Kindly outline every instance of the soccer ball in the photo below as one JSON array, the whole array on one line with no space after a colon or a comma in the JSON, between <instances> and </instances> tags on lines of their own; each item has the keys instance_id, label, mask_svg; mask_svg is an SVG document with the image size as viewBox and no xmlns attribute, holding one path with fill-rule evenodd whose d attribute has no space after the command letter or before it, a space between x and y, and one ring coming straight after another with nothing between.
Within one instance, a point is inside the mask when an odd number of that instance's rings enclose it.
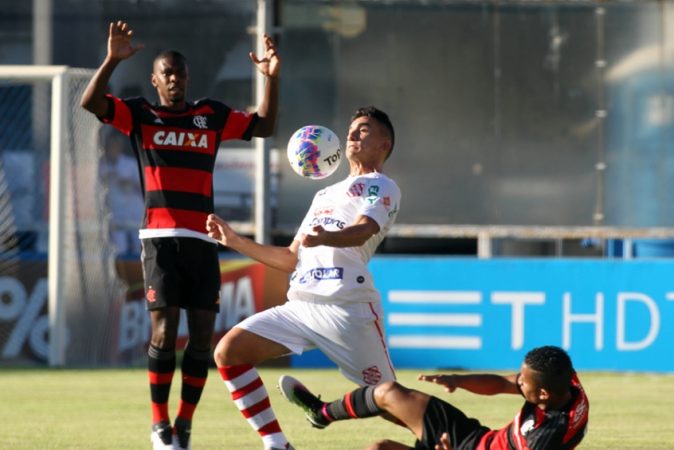
<instances>
[{"instance_id":1,"label":"soccer ball","mask_svg":"<svg viewBox=\"0 0 674 450\"><path fill-rule=\"evenodd\" d=\"M341 161L341 147L339 139L333 131L323 126L317 125L308 125L299 129L292 134L287 146L287 155L292 169L299 175L315 180L326 178L336 171Z\"/></svg>"}]
</instances>

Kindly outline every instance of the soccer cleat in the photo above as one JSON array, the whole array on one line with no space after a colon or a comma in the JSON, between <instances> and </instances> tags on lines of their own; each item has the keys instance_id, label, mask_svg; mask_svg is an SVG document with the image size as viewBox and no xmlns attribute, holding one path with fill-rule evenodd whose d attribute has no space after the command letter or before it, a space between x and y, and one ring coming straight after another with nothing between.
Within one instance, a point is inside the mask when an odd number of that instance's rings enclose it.
<instances>
[{"instance_id":1,"label":"soccer cleat","mask_svg":"<svg viewBox=\"0 0 674 450\"><path fill-rule=\"evenodd\" d=\"M186 421L179 418L177 418L174 424L173 431L173 445L175 450L191 450L190 444L191 428L191 422Z\"/></svg>"},{"instance_id":2,"label":"soccer cleat","mask_svg":"<svg viewBox=\"0 0 674 450\"><path fill-rule=\"evenodd\" d=\"M322 411L325 404L317 397L310 392L299 380L287 375L282 375L278 382L278 387L283 397L290 402L297 405L305 411L305 416L314 428L323 429L332 422L326 418Z\"/></svg>"},{"instance_id":3,"label":"soccer cleat","mask_svg":"<svg viewBox=\"0 0 674 450\"><path fill-rule=\"evenodd\" d=\"M153 450L174 450L174 447L172 443L173 435L171 424L166 421L161 422L156 423L152 425L151 441L153 446Z\"/></svg>"}]
</instances>

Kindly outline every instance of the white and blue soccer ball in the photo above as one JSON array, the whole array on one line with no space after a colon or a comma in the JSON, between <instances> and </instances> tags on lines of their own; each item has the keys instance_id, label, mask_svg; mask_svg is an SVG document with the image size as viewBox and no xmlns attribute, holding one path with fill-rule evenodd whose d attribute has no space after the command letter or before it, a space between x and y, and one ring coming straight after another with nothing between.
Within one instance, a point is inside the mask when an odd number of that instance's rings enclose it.
<instances>
[{"instance_id":1,"label":"white and blue soccer ball","mask_svg":"<svg viewBox=\"0 0 674 450\"><path fill-rule=\"evenodd\" d=\"M287 146L287 156L293 170L300 175L315 180L326 178L335 172L339 166L342 158L342 153L340 141L336 134L328 128L320 125L308 125L299 129L292 134Z\"/></svg>"}]
</instances>

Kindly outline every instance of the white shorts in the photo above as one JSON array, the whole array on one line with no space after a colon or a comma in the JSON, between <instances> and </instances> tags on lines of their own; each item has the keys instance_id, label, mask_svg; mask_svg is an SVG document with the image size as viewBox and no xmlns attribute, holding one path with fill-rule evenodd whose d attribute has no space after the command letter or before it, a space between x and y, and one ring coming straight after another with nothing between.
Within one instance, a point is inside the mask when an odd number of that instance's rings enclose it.
<instances>
[{"instance_id":1,"label":"white shorts","mask_svg":"<svg viewBox=\"0 0 674 450\"><path fill-rule=\"evenodd\" d=\"M299 301L295 300L273 308L262 311L244 320L236 326L283 345L293 353L299 355L308 350L318 348L337 365L344 376L358 385L373 385L385 381L395 381L395 375L386 345L383 329L381 304L377 303L328 304Z\"/></svg>"}]
</instances>

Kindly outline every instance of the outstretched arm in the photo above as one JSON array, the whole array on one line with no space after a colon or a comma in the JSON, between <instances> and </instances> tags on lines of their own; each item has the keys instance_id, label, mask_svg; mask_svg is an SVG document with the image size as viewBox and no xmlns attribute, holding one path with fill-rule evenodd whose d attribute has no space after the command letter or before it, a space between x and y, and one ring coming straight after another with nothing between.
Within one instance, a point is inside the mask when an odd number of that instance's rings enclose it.
<instances>
[{"instance_id":1,"label":"outstretched arm","mask_svg":"<svg viewBox=\"0 0 674 450\"><path fill-rule=\"evenodd\" d=\"M517 384L517 374L507 376L503 376L494 374L452 374L448 375L419 375L418 380L439 384L444 387L447 392L453 392L458 388L464 389L475 394L486 395L492 395L505 393L516 394L520 393Z\"/></svg>"},{"instance_id":2,"label":"outstretched arm","mask_svg":"<svg viewBox=\"0 0 674 450\"><path fill-rule=\"evenodd\" d=\"M284 247L259 244L252 240L238 234L222 219L214 214L210 214L207 220L206 227L209 236L213 238L223 245L228 247L244 255L271 267L289 273L294 271L298 261L297 254L299 244L296 240L288 247Z\"/></svg>"},{"instance_id":3,"label":"outstretched arm","mask_svg":"<svg viewBox=\"0 0 674 450\"><path fill-rule=\"evenodd\" d=\"M108 83L113 72L119 62L132 56L143 47L143 45L133 46L131 42L133 32L124 21L109 24L109 31L107 55L104 61L92 78L86 88L83 94L80 105L85 109L100 117L105 117L108 112L108 102L105 98Z\"/></svg>"},{"instance_id":4,"label":"outstretched arm","mask_svg":"<svg viewBox=\"0 0 674 450\"><path fill-rule=\"evenodd\" d=\"M275 129L278 107L278 77L280 70L280 59L277 53L275 45L271 38L265 34L264 39L265 52L261 60L252 51L249 56L258 69L266 78L264 96L257 110L258 120L253 130L253 136L260 137L267 137L272 135Z\"/></svg>"},{"instance_id":5,"label":"outstretched arm","mask_svg":"<svg viewBox=\"0 0 674 450\"><path fill-rule=\"evenodd\" d=\"M370 237L379 232L380 228L376 221L367 216L360 215L353 224L336 231L327 231L321 226L315 226L312 234L303 235L299 243L306 247L313 247L323 245L334 247L355 247L364 244Z\"/></svg>"}]
</instances>

